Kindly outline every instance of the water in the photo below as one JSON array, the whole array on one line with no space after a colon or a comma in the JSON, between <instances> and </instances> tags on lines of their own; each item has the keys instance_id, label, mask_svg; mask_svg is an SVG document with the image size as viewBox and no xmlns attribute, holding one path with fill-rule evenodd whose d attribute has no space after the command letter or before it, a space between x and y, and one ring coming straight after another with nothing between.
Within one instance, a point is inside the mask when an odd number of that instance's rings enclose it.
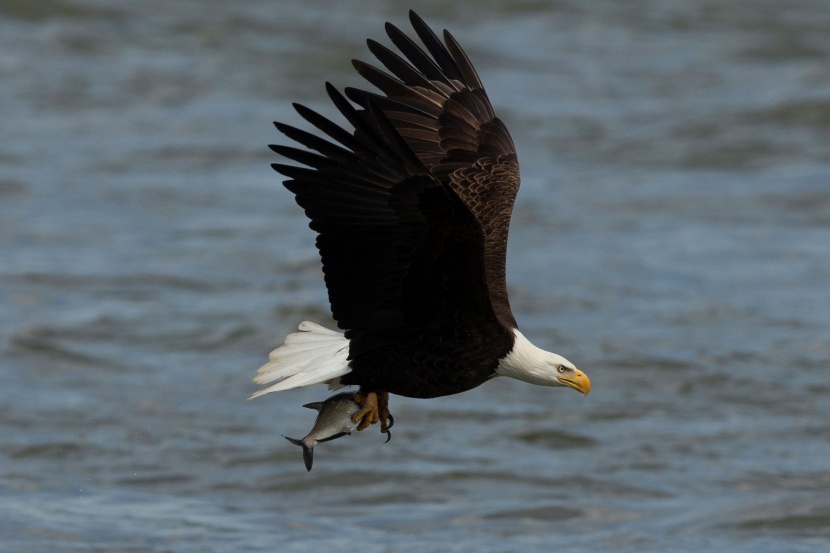
<instances>
[{"instance_id":1,"label":"water","mask_svg":"<svg viewBox=\"0 0 830 553\"><path fill-rule=\"evenodd\" d=\"M16 2L0 1L0 302L0 550L14 552L388 551L623 551L830 551L830 376L830 62L830 7L824 2L456 2L446 6L412 5L437 28L449 27L470 53L519 148L524 178L512 228L509 273L513 306L523 329L534 341L574 360L593 380L590 396L499 380L460 396L426 401L392 398L396 427L389 445L374 429L318 447L314 471L306 474L299 451L280 436L305 434L315 415L299 406L328 396L324 387L299 390L248 402L254 372L274 346L304 318L329 323L325 292L305 219L269 168L273 118L297 123L289 102L300 100L331 114L321 84L359 85L347 60L367 56L364 37L382 38L383 20L406 26L406 3L367 2L364 9L299 2Z\"/></svg>"}]
</instances>

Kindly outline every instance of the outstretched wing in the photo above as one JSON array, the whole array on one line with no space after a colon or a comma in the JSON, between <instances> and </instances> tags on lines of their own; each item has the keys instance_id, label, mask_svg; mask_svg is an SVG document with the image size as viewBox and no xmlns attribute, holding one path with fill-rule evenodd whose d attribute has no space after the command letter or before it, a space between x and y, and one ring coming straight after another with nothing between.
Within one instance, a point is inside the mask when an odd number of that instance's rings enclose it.
<instances>
[{"instance_id":1,"label":"outstretched wing","mask_svg":"<svg viewBox=\"0 0 830 553\"><path fill-rule=\"evenodd\" d=\"M334 141L276 122L279 131L313 151L284 146L270 146L274 151L307 167L276 164L272 167L290 179L284 182L311 220L310 227L319 233L317 240L334 318L350 340L350 358L356 358L367 350L396 343L412 343L416 339L428 349L440 353L447 329L472 328L483 336L499 336L507 332L495 318L484 274L484 231L474 215L451 188L431 174L379 109L370 104L360 111L327 82L327 92L338 109L355 130L352 134L307 107L295 104L298 114Z\"/></svg>"},{"instance_id":2,"label":"outstretched wing","mask_svg":"<svg viewBox=\"0 0 830 553\"><path fill-rule=\"evenodd\" d=\"M410 11L410 21L429 54L390 22L386 24L387 34L403 57L371 39L367 41L371 51L391 74L359 60L352 61L356 70L386 96L351 88L345 90L349 98L365 108L372 104L380 108L397 132L429 171L452 188L474 215L484 230L485 269L491 301L499 319L505 326L516 327L507 296L505 269L509 223L520 181L517 157L511 137L503 122L496 116L478 75L467 56L449 32L445 30L443 43L418 15Z\"/></svg>"}]
</instances>

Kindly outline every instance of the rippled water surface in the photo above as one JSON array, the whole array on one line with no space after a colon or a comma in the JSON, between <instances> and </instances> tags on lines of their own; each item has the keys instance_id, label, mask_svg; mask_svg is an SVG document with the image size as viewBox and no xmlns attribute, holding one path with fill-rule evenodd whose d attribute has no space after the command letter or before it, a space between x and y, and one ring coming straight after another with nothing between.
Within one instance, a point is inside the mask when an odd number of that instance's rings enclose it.
<instances>
[{"instance_id":1,"label":"rippled water surface","mask_svg":"<svg viewBox=\"0 0 830 553\"><path fill-rule=\"evenodd\" d=\"M367 2L362 4L264 1L0 1L0 424L0 550L12 552L363 551L367 552L830 551L830 4L818 1L661 1ZM593 380L590 396L499 380L460 396L425 401L392 398L397 430L388 445L374 429L318 447L314 471L306 474L299 451L280 436L303 436L314 416L300 405L329 395L323 386L247 401L255 368L301 319L331 323L316 253L303 216L270 168L274 118L297 124L289 102L300 100L330 114L322 84L358 85L348 60L369 56L363 38L383 38L383 21L405 25L409 6L438 28L449 27L470 53L519 149L524 179L512 226L509 271L513 308L527 336L575 361Z\"/></svg>"}]
</instances>

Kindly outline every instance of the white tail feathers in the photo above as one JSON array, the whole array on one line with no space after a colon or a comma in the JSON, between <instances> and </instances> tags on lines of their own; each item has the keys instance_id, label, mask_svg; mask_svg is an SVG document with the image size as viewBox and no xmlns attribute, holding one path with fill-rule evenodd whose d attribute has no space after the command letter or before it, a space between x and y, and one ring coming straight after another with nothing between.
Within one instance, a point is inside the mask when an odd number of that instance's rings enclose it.
<instances>
[{"instance_id":1,"label":"white tail feathers","mask_svg":"<svg viewBox=\"0 0 830 553\"><path fill-rule=\"evenodd\" d=\"M269 353L269 361L259 369L253 381L260 385L275 383L253 394L249 400L268 393L325 382L329 384L330 389L340 388L339 378L351 371L348 365L349 342L341 332L334 331L305 320L298 327L300 331L287 336L283 345Z\"/></svg>"}]
</instances>

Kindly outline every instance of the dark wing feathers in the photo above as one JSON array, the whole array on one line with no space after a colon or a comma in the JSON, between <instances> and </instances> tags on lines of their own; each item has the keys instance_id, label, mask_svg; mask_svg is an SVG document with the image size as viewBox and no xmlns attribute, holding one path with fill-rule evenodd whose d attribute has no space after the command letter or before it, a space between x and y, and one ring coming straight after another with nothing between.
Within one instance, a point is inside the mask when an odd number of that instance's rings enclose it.
<instances>
[{"instance_id":1,"label":"dark wing feathers","mask_svg":"<svg viewBox=\"0 0 830 553\"><path fill-rule=\"evenodd\" d=\"M449 78L436 63L433 59L428 56L413 40L391 23L386 23L385 28L388 36L409 62L428 79L435 82L441 82L451 87Z\"/></svg>"},{"instance_id":2,"label":"dark wing feathers","mask_svg":"<svg viewBox=\"0 0 830 553\"><path fill-rule=\"evenodd\" d=\"M504 274L508 224L519 182L518 166L512 141L502 122L496 118L476 71L454 38L445 31L443 41L412 11L409 18L425 50L391 23L386 25L387 34L400 53L370 39L367 46L386 70L356 60L353 67L382 94L347 87L343 95L327 82L326 87L332 101L354 131L347 130L311 109L295 103L298 114L328 139L288 125L276 122L279 131L308 150L287 146L271 146L276 153L303 166L276 164L272 167L289 178L285 183L311 220L310 227L320 233L317 240L334 317L350 339L350 356L354 359L393 341L399 350L405 342L415 349L411 336L418 336L417 350L440 352L448 347L448 335L471 341L468 328L479 333L478 341L500 343L498 350L512 339L508 326L516 326L507 301Z\"/></svg>"},{"instance_id":3,"label":"dark wing feathers","mask_svg":"<svg viewBox=\"0 0 830 553\"><path fill-rule=\"evenodd\" d=\"M474 67L466 54L458 43L448 30L444 30L444 37L447 50L463 76L462 80L468 88L475 89L483 91L483 85ZM487 106L490 118L496 117L487 101Z\"/></svg>"},{"instance_id":4,"label":"dark wing feathers","mask_svg":"<svg viewBox=\"0 0 830 553\"><path fill-rule=\"evenodd\" d=\"M486 272L494 306L501 323L513 327L517 326L507 299L505 273L507 240L510 219L519 184L519 167L512 139L502 121L496 117L480 79L466 54L449 32L445 31L443 43L415 12L410 12L410 22L426 48L426 52L394 25L387 23L386 30L391 41L401 51L402 57L374 41L369 41L370 50L391 75L365 62L354 62L358 72L386 96L349 88L345 93L353 101L366 108L371 102L380 109L423 164L437 177L448 183L470 209L485 229Z\"/></svg>"},{"instance_id":5,"label":"dark wing feathers","mask_svg":"<svg viewBox=\"0 0 830 553\"><path fill-rule=\"evenodd\" d=\"M369 38L367 42L369 49L377 59L401 81L427 89L432 87L429 80L420 72L391 50L379 43Z\"/></svg>"},{"instance_id":6,"label":"dark wing feathers","mask_svg":"<svg viewBox=\"0 0 830 553\"><path fill-rule=\"evenodd\" d=\"M274 168L290 179L284 183L311 220L310 227L319 233L317 240L334 317L352 340L353 353L368 350L382 343L377 334L404 327L422 336L437 335L442 305L453 305L485 319L494 317L484 276L483 230L480 224L450 188L430 173L379 109L371 105L365 110L357 110L334 87L328 86L329 97L355 129L352 134L308 107L294 105L300 115L334 142L279 122L276 127L285 135L313 151L282 145L272 145L271 150L305 167L274 163ZM469 259L469 268L445 282L440 276L452 272L448 265L462 255ZM474 310L467 306L484 306Z\"/></svg>"},{"instance_id":7,"label":"dark wing feathers","mask_svg":"<svg viewBox=\"0 0 830 553\"><path fill-rule=\"evenodd\" d=\"M444 45L431 29L426 24L414 11L409 11L410 21L418 36L424 44L443 74L450 79L458 81L463 81L463 77L457 65Z\"/></svg>"}]
</instances>

